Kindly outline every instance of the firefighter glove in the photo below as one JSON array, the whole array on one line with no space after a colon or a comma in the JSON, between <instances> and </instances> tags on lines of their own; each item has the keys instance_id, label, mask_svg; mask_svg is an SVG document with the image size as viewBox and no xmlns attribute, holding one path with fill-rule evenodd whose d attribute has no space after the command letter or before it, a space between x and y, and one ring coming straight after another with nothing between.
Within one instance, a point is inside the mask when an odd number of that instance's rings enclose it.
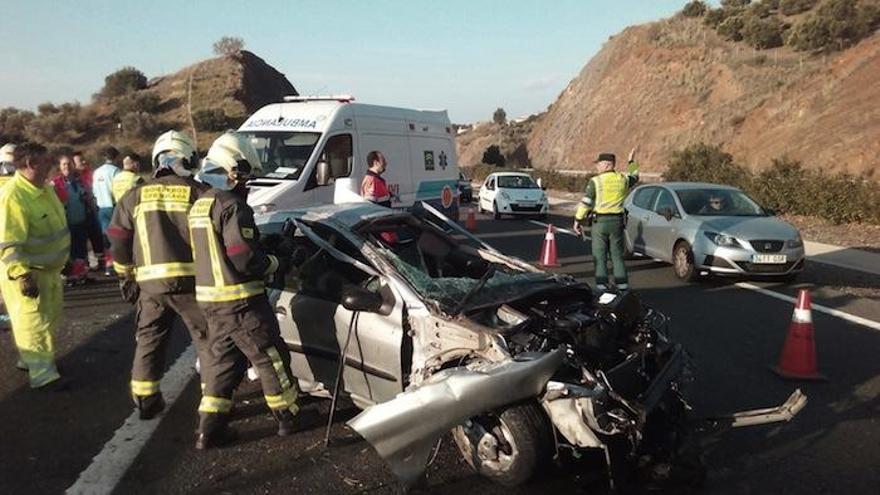
<instances>
[{"instance_id":1,"label":"firefighter glove","mask_svg":"<svg viewBox=\"0 0 880 495\"><path fill-rule=\"evenodd\" d=\"M29 272L23 275L19 279L20 289L23 296L34 299L39 297L39 289L35 278L33 274Z\"/></svg>"}]
</instances>

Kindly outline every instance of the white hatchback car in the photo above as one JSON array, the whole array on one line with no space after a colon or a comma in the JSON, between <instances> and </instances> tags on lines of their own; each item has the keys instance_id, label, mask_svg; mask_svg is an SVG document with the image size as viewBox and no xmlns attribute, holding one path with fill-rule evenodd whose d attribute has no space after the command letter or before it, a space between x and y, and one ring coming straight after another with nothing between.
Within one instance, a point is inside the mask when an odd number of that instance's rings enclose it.
<instances>
[{"instance_id":1,"label":"white hatchback car","mask_svg":"<svg viewBox=\"0 0 880 495\"><path fill-rule=\"evenodd\" d=\"M493 213L495 219L499 219L502 214L521 215L521 214L546 216L549 211L549 203L543 190L532 177L525 173L509 172L491 173L485 180L480 189L478 207L482 211Z\"/></svg>"}]
</instances>

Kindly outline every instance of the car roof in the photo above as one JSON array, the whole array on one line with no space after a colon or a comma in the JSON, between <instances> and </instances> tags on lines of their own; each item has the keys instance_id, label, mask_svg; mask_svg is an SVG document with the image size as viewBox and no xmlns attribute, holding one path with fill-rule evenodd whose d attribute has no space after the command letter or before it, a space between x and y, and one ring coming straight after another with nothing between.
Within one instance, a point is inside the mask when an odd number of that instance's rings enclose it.
<instances>
[{"instance_id":1,"label":"car roof","mask_svg":"<svg viewBox=\"0 0 880 495\"><path fill-rule=\"evenodd\" d=\"M681 190L708 189L717 189L740 190L736 186L702 182L659 182L655 183L644 184L640 187L657 186L663 186L676 191Z\"/></svg>"},{"instance_id":2,"label":"car roof","mask_svg":"<svg viewBox=\"0 0 880 495\"><path fill-rule=\"evenodd\" d=\"M332 204L313 207L275 212L269 215L265 223L282 223L289 218L301 219L307 222L324 222L333 224L343 229L350 230L355 226L365 220L373 220L385 217L399 216L400 212L368 202L357 202L355 203Z\"/></svg>"},{"instance_id":3,"label":"car roof","mask_svg":"<svg viewBox=\"0 0 880 495\"><path fill-rule=\"evenodd\" d=\"M506 176L504 177L513 176L522 176L531 178L531 175L527 174L528 173L516 172L495 172L491 175L493 175L497 177Z\"/></svg>"}]
</instances>

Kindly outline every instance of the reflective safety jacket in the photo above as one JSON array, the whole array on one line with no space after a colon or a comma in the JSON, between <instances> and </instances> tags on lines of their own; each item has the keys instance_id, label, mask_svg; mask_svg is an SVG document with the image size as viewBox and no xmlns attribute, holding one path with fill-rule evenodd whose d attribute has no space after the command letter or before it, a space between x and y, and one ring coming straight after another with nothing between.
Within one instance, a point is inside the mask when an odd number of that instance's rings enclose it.
<instances>
[{"instance_id":1,"label":"reflective safety jacket","mask_svg":"<svg viewBox=\"0 0 880 495\"><path fill-rule=\"evenodd\" d=\"M193 293L195 284L195 270L188 227L188 213L192 205L204 190L203 186L192 179L170 174L150 181L129 191L116 206L107 234L110 238L114 269L121 274L133 274L143 292L150 294Z\"/></svg>"},{"instance_id":2,"label":"reflective safety jacket","mask_svg":"<svg viewBox=\"0 0 880 495\"><path fill-rule=\"evenodd\" d=\"M60 273L68 259L70 243L70 237L64 208L51 185L36 186L17 172L0 190L0 276L15 279L33 270Z\"/></svg>"},{"instance_id":3,"label":"reflective safety jacket","mask_svg":"<svg viewBox=\"0 0 880 495\"><path fill-rule=\"evenodd\" d=\"M599 215L607 215L622 214L624 210L623 206L624 200L629 191L639 181L639 165L635 162L630 162L626 174L614 171L603 172L591 178L587 185L585 193L575 215L575 219L579 221L584 219L591 211Z\"/></svg>"},{"instance_id":4,"label":"reflective safety jacket","mask_svg":"<svg viewBox=\"0 0 880 495\"><path fill-rule=\"evenodd\" d=\"M115 203L119 203L126 192L135 186L144 182L140 176L129 170L123 170L114 176L112 180L112 196Z\"/></svg>"},{"instance_id":5,"label":"reflective safety jacket","mask_svg":"<svg viewBox=\"0 0 880 495\"><path fill-rule=\"evenodd\" d=\"M264 278L278 269L279 263L275 256L266 254L259 245L259 232L255 224L253 211L245 200L232 192L210 189L196 202L190 212L189 223L196 269L196 298L199 303L223 303L234 308L240 302L265 292Z\"/></svg>"},{"instance_id":6,"label":"reflective safety jacket","mask_svg":"<svg viewBox=\"0 0 880 495\"><path fill-rule=\"evenodd\" d=\"M381 206L391 207L391 195L385 179L375 172L368 171L363 179L361 189L361 196L368 201L372 202Z\"/></svg>"}]
</instances>

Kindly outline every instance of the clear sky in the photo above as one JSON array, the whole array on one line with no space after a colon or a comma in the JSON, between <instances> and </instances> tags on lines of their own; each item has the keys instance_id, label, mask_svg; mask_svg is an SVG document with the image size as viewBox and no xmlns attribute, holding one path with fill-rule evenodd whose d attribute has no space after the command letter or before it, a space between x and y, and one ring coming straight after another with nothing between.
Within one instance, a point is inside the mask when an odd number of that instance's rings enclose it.
<instances>
[{"instance_id":1,"label":"clear sky","mask_svg":"<svg viewBox=\"0 0 880 495\"><path fill-rule=\"evenodd\" d=\"M287 75L301 94L352 93L359 101L422 108L447 108L454 123L489 119L495 108L504 107L511 118L544 110L607 39L627 26L670 16L684 5L686 0L582 0L508 1L453 0L289 1L105 0L54 1L40 0L0 0L0 107L34 108L41 102L87 101L99 90L107 73L131 64L150 77L168 73L212 55L212 43L224 35L240 36L247 48Z\"/></svg>"}]
</instances>

